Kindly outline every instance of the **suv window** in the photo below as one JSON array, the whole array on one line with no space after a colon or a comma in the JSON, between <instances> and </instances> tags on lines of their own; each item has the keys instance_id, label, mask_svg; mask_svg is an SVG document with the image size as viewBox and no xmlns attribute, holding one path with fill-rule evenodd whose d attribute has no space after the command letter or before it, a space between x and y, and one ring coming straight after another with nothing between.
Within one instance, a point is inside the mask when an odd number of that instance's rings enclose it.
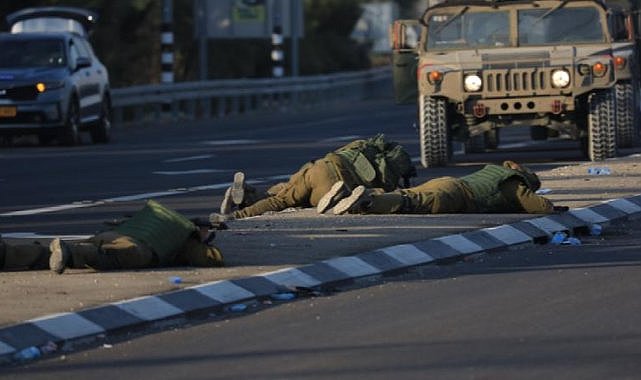
<instances>
[{"instance_id":1,"label":"suv window","mask_svg":"<svg viewBox=\"0 0 641 380\"><path fill-rule=\"evenodd\" d=\"M547 45L563 43L605 43L605 35L599 12L595 7L573 7L553 10L549 9L531 9L518 11L518 37L520 46Z\"/></svg>"},{"instance_id":2,"label":"suv window","mask_svg":"<svg viewBox=\"0 0 641 380\"><path fill-rule=\"evenodd\" d=\"M0 67L5 68L51 67L66 66L66 59L64 51L64 46L62 41L50 39L42 40L24 39L26 40L0 40L0 50L2 53L2 59L0 59Z\"/></svg>"}]
</instances>

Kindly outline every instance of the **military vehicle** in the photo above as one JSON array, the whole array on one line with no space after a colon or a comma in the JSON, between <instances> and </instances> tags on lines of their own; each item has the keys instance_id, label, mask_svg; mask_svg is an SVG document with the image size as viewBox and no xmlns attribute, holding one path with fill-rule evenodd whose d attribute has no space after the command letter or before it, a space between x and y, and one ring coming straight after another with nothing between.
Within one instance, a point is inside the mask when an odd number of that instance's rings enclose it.
<instances>
[{"instance_id":1,"label":"military vehicle","mask_svg":"<svg viewBox=\"0 0 641 380\"><path fill-rule=\"evenodd\" d=\"M605 1L608 8L609 21L613 42L613 53L615 62L617 81L615 88L617 111L616 127L617 131L616 139L618 147L625 148L638 144L640 135L641 121L639 113L641 69L640 63L639 34L639 1L615 0Z\"/></svg>"},{"instance_id":2,"label":"military vehicle","mask_svg":"<svg viewBox=\"0 0 641 380\"><path fill-rule=\"evenodd\" d=\"M422 166L429 167L446 165L451 158L453 140L474 147L481 138L486 147L497 147L500 128L507 127L525 127L556 131L576 139L589 159L596 161L617 156L617 118L616 93L617 77L621 77L629 62L625 57L618 59L613 53L613 39L608 8L598 0L515 0L511 1L448 0L427 8L419 20L398 20L391 27L396 100L399 104L418 100L418 128Z\"/></svg>"}]
</instances>

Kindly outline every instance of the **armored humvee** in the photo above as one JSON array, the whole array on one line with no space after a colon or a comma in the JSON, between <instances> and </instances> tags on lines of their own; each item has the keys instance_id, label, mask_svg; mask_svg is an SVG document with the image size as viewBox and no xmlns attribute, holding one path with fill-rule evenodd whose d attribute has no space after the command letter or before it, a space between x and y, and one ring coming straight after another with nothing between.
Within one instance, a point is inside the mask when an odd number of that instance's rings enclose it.
<instances>
[{"instance_id":1,"label":"armored humvee","mask_svg":"<svg viewBox=\"0 0 641 380\"><path fill-rule=\"evenodd\" d=\"M629 60L614 56L611 20L606 5L598 0L522 0L500 1L468 0L446 0L428 8L418 20L398 20L392 26L393 64L396 99L398 103L418 100L418 122L421 162L424 167L443 166L451 159L453 141L465 142L468 147L478 145L479 137L486 147L496 147L500 128L511 126L529 127L533 130L557 131L578 140L587 156L596 162L617 155L617 114L616 93L617 75L629 68Z\"/></svg>"},{"instance_id":2,"label":"armored humvee","mask_svg":"<svg viewBox=\"0 0 641 380\"><path fill-rule=\"evenodd\" d=\"M623 148L632 146L639 143L641 120L639 114L641 68L639 64L641 52L639 48L640 44L639 37L639 0L607 0L606 4L608 8L609 23L613 40L612 44L615 63L617 80L615 91L617 110L616 128L617 132L616 138L617 146Z\"/></svg>"}]
</instances>

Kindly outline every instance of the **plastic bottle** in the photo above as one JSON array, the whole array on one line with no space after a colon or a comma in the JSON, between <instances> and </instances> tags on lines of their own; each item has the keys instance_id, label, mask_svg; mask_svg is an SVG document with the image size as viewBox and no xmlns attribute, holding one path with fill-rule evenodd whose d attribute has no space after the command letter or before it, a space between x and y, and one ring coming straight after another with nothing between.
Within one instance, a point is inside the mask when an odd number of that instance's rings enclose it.
<instances>
[{"instance_id":1,"label":"plastic bottle","mask_svg":"<svg viewBox=\"0 0 641 380\"><path fill-rule=\"evenodd\" d=\"M15 354L15 358L22 361L33 360L38 358L41 356L41 352L37 347L33 346L31 346L23 349L17 353Z\"/></svg>"},{"instance_id":2,"label":"plastic bottle","mask_svg":"<svg viewBox=\"0 0 641 380\"><path fill-rule=\"evenodd\" d=\"M234 304L229 307L229 310L233 312L242 312L246 310L247 309L247 305L243 304Z\"/></svg>"},{"instance_id":3,"label":"plastic bottle","mask_svg":"<svg viewBox=\"0 0 641 380\"><path fill-rule=\"evenodd\" d=\"M592 224L590 227L590 235L593 236L600 236L602 233L602 226L599 224Z\"/></svg>"},{"instance_id":4,"label":"plastic bottle","mask_svg":"<svg viewBox=\"0 0 641 380\"><path fill-rule=\"evenodd\" d=\"M169 277L169 281L174 284L178 284L182 283L182 278L178 276L171 276L173 277Z\"/></svg>"},{"instance_id":5,"label":"plastic bottle","mask_svg":"<svg viewBox=\"0 0 641 380\"><path fill-rule=\"evenodd\" d=\"M563 242L563 244L574 245L572 246L577 246L581 245L581 243L580 239L573 237L571 237L569 238Z\"/></svg>"},{"instance_id":6,"label":"plastic bottle","mask_svg":"<svg viewBox=\"0 0 641 380\"><path fill-rule=\"evenodd\" d=\"M297 296L293 293L289 292L284 292L286 293L275 293L270 295L270 296L273 300L282 301L291 300L295 298Z\"/></svg>"},{"instance_id":7,"label":"plastic bottle","mask_svg":"<svg viewBox=\"0 0 641 380\"><path fill-rule=\"evenodd\" d=\"M550 240L550 243L556 245L563 243L567 236L564 232L556 232Z\"/></svg>"}]
</instances>

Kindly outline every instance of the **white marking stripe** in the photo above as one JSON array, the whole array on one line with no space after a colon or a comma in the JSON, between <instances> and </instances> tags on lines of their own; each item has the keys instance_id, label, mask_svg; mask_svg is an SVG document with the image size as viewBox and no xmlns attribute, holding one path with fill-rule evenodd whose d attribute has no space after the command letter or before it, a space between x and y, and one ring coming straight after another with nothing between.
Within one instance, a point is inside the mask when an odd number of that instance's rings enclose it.
<instances>
[{"instance_id":1,"label":"white marking stripe","mask_svg":"<svg viewBox=\"0 0 641 380\"><path fill-rule=\"evenodd\" d=\"M197 286L191 288L201 293L206 296L223 303L229 303L251 298L256 297L255 293L250 292L245 289L234 284L229 281L220 281L216 282Z\"/></svg>"},{"instance_id":2,"label":"white marking stripe","mask_svg":"<svg viewBox=\"0 0 641 380\"><path fill-rule=\"evenodd\" d=\"M118 302L113 304L125 311L143 320L150 321L156 320L176 315L182 314L183 311L166 302L155 296L147 296Z\"/></svg>"},{"instance_id":3,"label":"white marking stripe","mask_svg":"<svg viewBox=\"0 0 641 380\"><path fill-rule=\"evenodd\" d=\"M80 240L89 238L94 235L51 235L41 234L29 232L18 232L14 233L4 233L1 235L5 238L24 239L44 239L59 238L63 240Z\"/></svg>"},{"instance_id":4,"label":"white marking stripe","mask_svg":"<svg viewBox=\"0 0 641 380\"><path fill-rule=\"evenodd\" d=\"M606 201L605 203L615 208L628 214L632 214L636 213L641 212L641 207L625 199L618 199L614 200Z\"/></svg>"},{"instance_id":5,"label":"white marking stripe","mask_svg":"<svg viewBox=\"0 0 641 380\"><path fill-rule=\"evenodd\" d=\"M427 253L420 250L413 245L409 244L404 244L383 248L380 250L389 256L404 264L409 265L415 265L422 264L434 261L434 258Z\"/></svg>"},{"instance_id":6,"label":"white marking stripe","mask_svg":"<svg viewBox=\"0 0 641 380\"><path fill-rule=\"evenodd\" d=\"M156 198L198 191L214 190L227 188L232 184L230 182L208 185L203 185L180 189L173 189L161 192L147 193L123 196L96 201L92 201L76 202L64 205L46 207L34 209L15 211L0 214L0 216L18 216L31 215L61 211L79 208L85 208L99 206L111 202L123 202ZM258 184L270 181L279 181L289 179L290 175L277 175L259 180L255 180L245 181L249 184Z\"/></svg>"},{"instance_id":7,"label":"white marking stripe","mask_svg":"<svg viewBox=\"0 0 641 380\"><path fill-rule=\"evenodd\" d=\"M192 169L194 170L176 171L154 171L153 174L164 175L184 175L199 174L218 173L227 172L231 172L231 170L208 169Z\"/></svg>"},{"instance_id":8,"label":"white marking stripe","mask_svg":"<svg viewBox=\"0 0 641 380\"><path fill-rule=\"evenodd\" d=\"M210 159L214 156L212 155L201 155L197 156L193 156L180 158L170 159L165 160L162 162L169 163L173 163L189 161Z\"/></svg>"},{"instance_id":9,"label":"white marking stripe","mask_svg":"<svg viewBox=\"0 0 641 380\"><path fill-rule=\"evenodd\" d=\"M359 258L351 256L346 257L339 257L323 261L325 263L342 272L347 274L351 277L358 277L367 276L375 274L380 274L381 270L378 269L365 262Z\"/></svg>"},{"instance_id":10,"label":"white marking stripe","mask_svg":"<svg viewBox=\"0 0 641 380\"><path fill-rule=\"evenodd\" d=\"M52 315L26 321L33 324L49 333L62 339L70 339L85 336L97 334L105 332L103 328L96 324L86 319L75 313L64 313Z\"/></svg>"},{"instance_id":11,"label":"white marking stripe","mask_svg":"<svg viewBox=\"0 0 641 380\"><path fill-rule=\"evenodd\" d=\"M342 136L331 138L329 138L321 140L323 142L335 142L350 141L355 140L360 138L360 136L358 135L353 135L349 136Z\"/></svg>"},{"instance_id":12,"label":"white marking stripe","mask_svg":"<svg viewBox=\"0 0 641 380\"><path fill-rule=\"evenodd\" d=\"M3 355L5 355L13 353L17 350L11 346L0 341L0 356Z\"/></svg>"},{"instance_id":13,"label":"white marking stripe","mask_svg":"<svg viewBox=\"0 0 641 380\"><path fill-rule=\"evenodd\" d=\"M547 233L550 234L560 231L568 230L568 227L560 224L546 217L540 217L542 218L531 219L525 221L541 229Z\"/></svg>"},{"instance_id":14,"label":"white marking stripe","mask_svg":"<svg viewBox=\"0 0 641 380\"><path fill-rule=\"evenodd\" d=\"M487 228L482 230L499 240L509 245L516 244L531 242L532 238L526 234L515 228L509 225L503 225L495 227Z\"/></svg>"},{"instance_id":15,"label":"white marking stripe","mask_svg":"<svg viewBox=\"0 0 641 380\"><path fill-rule=\"evenodd\" d=\"M587 208L580 208L576 209L573 209L568 212L580 219L585 221L589 223L601 223L608 222L609 219Z\"/></svg>"},{"instance_id":16,"label":"white marking stripe","mask_svg":"<svg viewBox=\"0 0 641 380\"><path fill-rule=\"evenodd\" d=\"M321 281L317 280L305 273L295 268L287 268L279 270L259 275L270 281L283 286L290 287L302 286L303 287L312 287L321 284Z\"/></svg>"},{"instance_id":17,"label":"white marking stripe","mask_svg":"<svg viewBox=\"0 0 641 380\"><path fill-rule=\"evenodd\" d=\"M462 253L469 253L483 251L484 248L471 241L460 234L456 234L434 239L442 242L457 250Z\"/></svg>"},{"instance_id":18,"label":"white marking stripe","mask_svg":"<svg viewBox=\"0 0 641 380\"><path fill-rule=\"evenodd\" d=\"M226 145L231 145L252 144L257 143L260 141L258 140L217 140L215 141L206 141L202 142L202 144L215 146Z\"/></svg>"}]
</instances>

